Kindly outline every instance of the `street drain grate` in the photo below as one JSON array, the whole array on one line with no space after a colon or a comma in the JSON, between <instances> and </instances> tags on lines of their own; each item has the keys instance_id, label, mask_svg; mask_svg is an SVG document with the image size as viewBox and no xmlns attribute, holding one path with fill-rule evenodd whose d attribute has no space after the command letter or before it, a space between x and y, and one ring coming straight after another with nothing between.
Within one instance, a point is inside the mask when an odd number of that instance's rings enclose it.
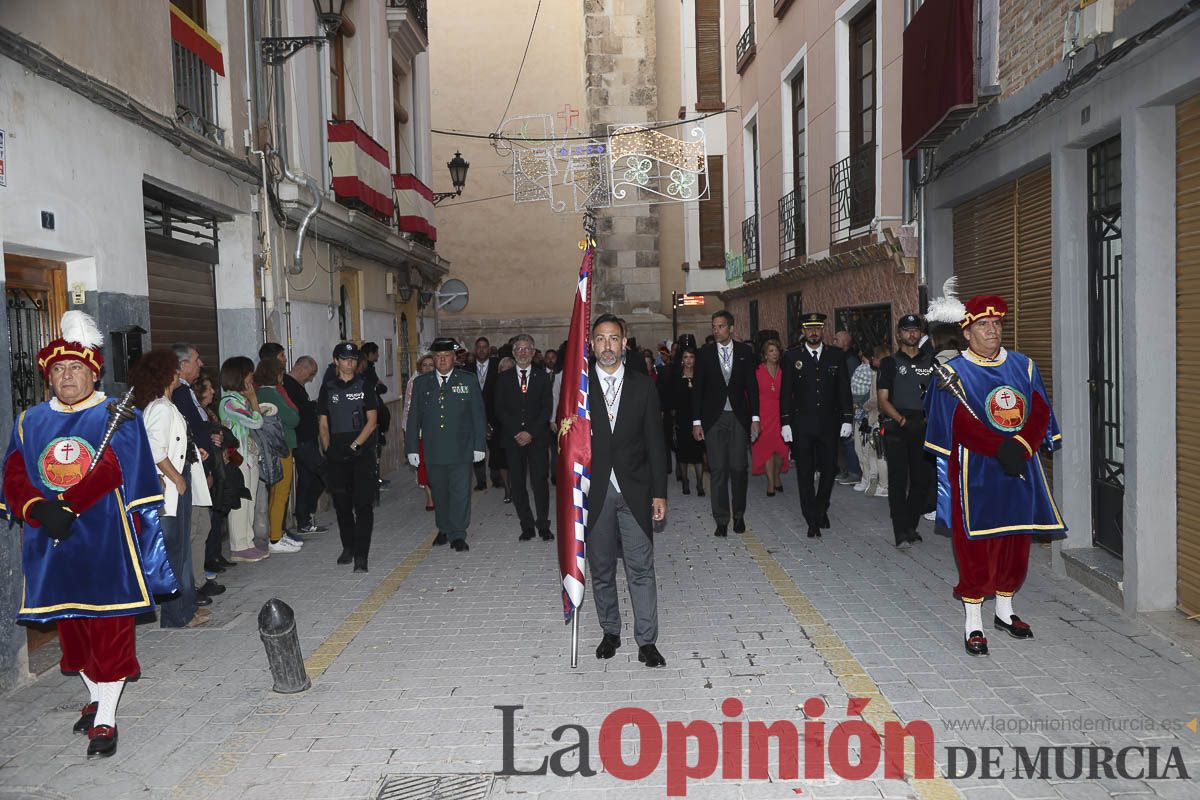
<instances>
[{"instance_id":1,"label":"street drain grate","mask_svg":"<svg viewBox=\"0 0 1200 800\"><path fill-rule=\"evenodd\" d=\"M473 774L416 775L393 774L384 776L379 787L371 796L371 800L482 800L489 795L495 776L491 773Z\"/></svg>"}]
</instances>

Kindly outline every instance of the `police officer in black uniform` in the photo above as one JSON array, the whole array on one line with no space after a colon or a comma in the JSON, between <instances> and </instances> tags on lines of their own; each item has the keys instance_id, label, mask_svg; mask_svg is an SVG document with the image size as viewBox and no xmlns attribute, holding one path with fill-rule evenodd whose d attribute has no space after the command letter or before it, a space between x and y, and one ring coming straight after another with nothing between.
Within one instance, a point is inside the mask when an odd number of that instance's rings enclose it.
<instances>
[{"instance_id":1,"label":"police officer in black uniform","mask_svg":"<svg viewBox=\"0 0 1200 800\"><path fill-rule=\"evenodd\" d=\"M922 331L921 318L912 314L902 317L898 324L899 351L881 361L877 379L878 401L882 422L888 473L888 497L896 547L906 548L922 540L917 530L919 520L929 503L929 490L934 474L934 468L924 450L926 420L923 409L925 390L933 378L934 354L919 347Z\"/></svg>"},{"instance_id":2,"label":"police officer in black uniform","mask_svg":"<svg viewBox=\"0 0 1200 800\"><path fill-rule=\"evenodd\" d=\"M836 472L839 438L848 438L852 433L853 407L845 354L840 348L823 343L826 315L813 312L801 317L804 341L799 347L789 350L783 359L783 373L780 398L780 415L783 440L790 444L797 466L797 475L802 512L808 526L807 537L821 537L821 529L830 527L828 509ZM819 485L814 493L813 472L820 472Z\"/></svg>"},{"instance_id":3,"label":"police officer in black uniform","mask_svg":"<svg viewBox=\"0 0 1200 800\"><path fill-rule=\"evenodd\" d=\"M355 372L361 354L353 342L343 342L334 349L333 355L336 374L322 386L318 399L319 440L327 462L327 486L332 495L343 549L337 564L354 563L354 572L366 572L373 527L373 506L376 484L376 464L375 433L377 425L379 398L367 378Z\"/></svg>"}]
</instances>

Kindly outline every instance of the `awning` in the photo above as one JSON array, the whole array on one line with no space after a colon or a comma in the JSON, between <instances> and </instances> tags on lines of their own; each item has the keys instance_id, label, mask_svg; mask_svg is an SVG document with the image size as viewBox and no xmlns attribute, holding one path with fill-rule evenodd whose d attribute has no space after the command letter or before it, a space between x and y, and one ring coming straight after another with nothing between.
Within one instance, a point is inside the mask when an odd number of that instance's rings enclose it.
<instances>
[{"instance_id":1,"label":"awning","mask_svg":"<svg viewBox=\"0 0 1200 800\"><path fill-rule=\"evenodd\" d=\"M904 158L914 158L917 149L957 111L976 108L977 103L975 69L975 0L925 0L904 31L903 50L902 147Z\"/></svg>"},{"instance_id":2,"label":"awning","mask_svg":"<svg viewBox=\"0 0 1200 800\"><path fill-rule=\"evenodd\" d=\"M172 39L182 47L195 55L207 66L220 76L225 76L221 45L204 30L173 4L169 3Z\"/></svg>"}]
</instances>

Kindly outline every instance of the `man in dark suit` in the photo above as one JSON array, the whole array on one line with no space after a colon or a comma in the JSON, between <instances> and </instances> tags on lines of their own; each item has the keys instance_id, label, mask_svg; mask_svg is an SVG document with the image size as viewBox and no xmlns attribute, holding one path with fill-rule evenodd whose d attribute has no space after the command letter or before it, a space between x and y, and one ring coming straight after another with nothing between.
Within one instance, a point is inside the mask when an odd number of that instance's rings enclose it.
<instances>
[{"instance_id":1,"label":"man in dark suit","mask_svg":"<svg viewBox=\"0 0 1200 800\"><path fill-rule=\"evenodd\" d=\"M504 486L497 464L500 445L495 433L497 425L494 407L495 388L499 373L498 359L491 358L491 347L488 338L480 336L476 341L474 346L475 360L474 370L482 396L488 428L487 439L487 460L474 463L474 471L477 491L486 489L486 480L489 468L493 487L498 488Z\"/></svg>"},{"instance_id":2,"label":"man in dark suit","mask_svg":"<svg viewBox=\"0 0 1200 800\"><path fill-rule=\"evenodd\" d=\"M604 635L595 653L598 659L612 658L620 644L621 622L615 576L617 557L623 557L634 617L634 635L639 648L639 661L650 667L661 667L667 663L656 647L658 632L656 579L654 571L653 526L666 520L666 458L657 392L649 377L628 368L621 360L627 343L624 319L604 313L592 325L592 350L596 359L589 372L592 442L587 543L587 552L597 613Z\"/></svg>"},{"instance_id":3,"label":"man in dark suit","mask_svg":"<svg viewBox=\"0 0 1200 800\"><path fill-rule=\"evenodd\" d=\"M726 537L731 514L735 533L743 533L749 468L749 446L760 435L759 400L754 348L733 339L734 318L730 312L723 310L712 315L713 342L705 345L697 354L694 371L695 389L692 402L693 434L696 440L705 442L711 474L711 508L716 525L715 536Z\"/></svg>"},{"instance_id":4,"label":"man in dark suit","mask_svg":"<svg viewBox=\"0 0 1200 800\"><path fill-rule=\"evenodd\" d=\"M534 367L531 362L535 351L533 338L526 334L519 334L512 346L516 367L499 375L496 383L494 403L498 429L495 436L504 448L508 465L511 497L519 517L521 528L520 541L534 539L535 519L531 511L526 483L527 472L536 505L536 528L542 539L552 541L554 537L549 524L549 496L548 483L550 427L549 422L553 413L553 378L542 368Z\"/></svg>"},{"instance_id":5,"label":"man in dark suit","mask_svg":"<svg viewBox=\"0 0 1200 800\"><path fill-rule=\"evenodd\" d=\"M841 349L823 342L826 314L810 313L802 318L803 344L788 351L784 358L780 400L780 414L783 440L790 444L796 463L802 513L808 525L808 538L820 537L822 528L829 528L828 509L837 466L837 450L839 438L848 438L852 433L853 408L845 354ZM819 486L814 494L813 474L820 472Z\"/></svg>"}]
</instances>

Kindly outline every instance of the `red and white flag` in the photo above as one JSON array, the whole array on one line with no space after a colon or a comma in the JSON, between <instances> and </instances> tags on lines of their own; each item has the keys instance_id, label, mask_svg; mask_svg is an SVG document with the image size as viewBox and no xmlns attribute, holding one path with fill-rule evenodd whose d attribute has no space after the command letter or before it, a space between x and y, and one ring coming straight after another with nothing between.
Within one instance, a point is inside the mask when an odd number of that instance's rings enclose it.
<instances>
[{"instance_id":1,"label":"red and white flag","mask_svg":"<svg viewBox=\"0 0 1200 800\"><path fill-rule=\"evenodd\" d=\"M589 373L590 274L594 250L588 246L581 264L563 365L560 396L556 416L559 451L556 478L557 541L565 621L569 624L584 595L586 564L585 538L591 459L591 423L588 385Z\"/></svg>"}]
</instances>

